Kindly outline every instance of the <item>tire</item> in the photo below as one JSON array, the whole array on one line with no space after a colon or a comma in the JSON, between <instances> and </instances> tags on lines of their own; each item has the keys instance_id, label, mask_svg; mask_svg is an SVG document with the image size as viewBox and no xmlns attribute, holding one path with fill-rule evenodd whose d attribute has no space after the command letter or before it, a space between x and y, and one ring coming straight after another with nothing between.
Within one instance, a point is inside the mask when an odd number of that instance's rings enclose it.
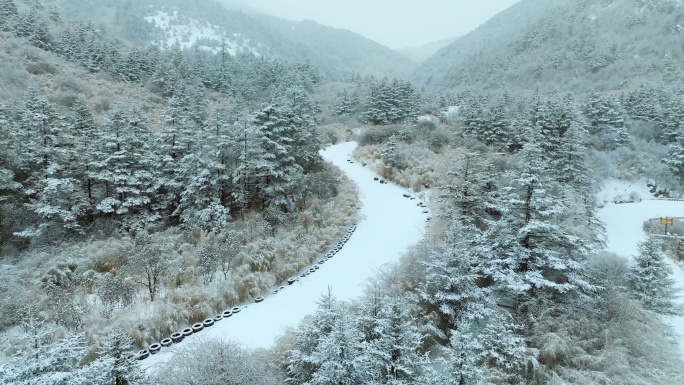
<instances>
[{"instance_id":1,"label":"tire","mask_svg":"<svg viewBox=\"0 0 684 385\"><path fill-rule=\"evenodd\" d=\"M294 284L294 283L296 280L296 278L292 277L290 278L288 278L287 283L290 285Z\"/></svg>"},{"instance_id":2,"label":"tire","mask_svg":"<svg viewBox=\"0 0 684 385\"><path fill-rule=\"evenodd\" d=\"M202 323L196 323L192 325L192 329L194 333L197 333L203 330L204 328L204 324Z\"/></svg>"},{"instance_id":3,"label":"tire","mask_svg":"<svg viewBox=\"0 0 684 385\"><path fill-rule=\"evenodd\" d=\"M181 333L183 337L187 337L193 334L194 332L195 331L191 328L186 328L182 330Z\"/></svg>"},{"instance_id":4,"label":"tire","mask_svg":"<svg viewBox=\"0 0 684 385\"><path fill-rule=\"evenodd\" d=\"M149 357L150 355L150 354L149 350L145 349L143 349L138 352L136 356L137 360L143 360Z\"/></svg>"},{"instance_id":5,"label":"tire","mask_svg":"<svg viewBox=\"0 0 684 385\"><path fill-rule=\"evenodd\" d=\"M223 318L228 318L232 316L233 314L232 310L225 310L222 314Z\"/></svg>"},{"instance_id":6,"label":"tire","mask_svg":"<svg viewBox=\"0 0 684 385\"><path fill-rule=\"evenodd\" d=\"M223 315L221 314L219 314L213 317L214 322L218 322L222 320L223 319Z\"/></svg>"},{"instance_id":7,"label":"tire","mask_svg":"<svg viewBox=\"0 0 684 385\"><path fill-rule=\"evenodd\" d=\"M177 333L173 333L170 337L174 343L178 343L182 341L184 339L184 335L180 332L175 332ZM192 333L192 331L190 328L190 332Z\"/></svg>"},{"instance_id":8,"label":"tire","mask_svg":"<svg viewBox=\"0 0 684 385\"><path fill-rule=\"evenodd\" d=\"M167 337L168 338L165 338L160 341L160 345L163 347L167 347L173 344L173 340L171 338Z\"/></svg>"},{"instance_id":9,"label":"tire","mask_svg":"<svg viewBox=\"0 0 684 385\"><path fill-rule=\"evenodd\" d=\"M259 296L255 298L255 302L258 303L262 302L264 299L264 297L263 296Z\"/></svg>"},{"instance_id":10,"label":"tire","mask_svg":"<svg viewBox=\"0 0 684 385\"><path fill-rule=\"evenodd\" d=\"M202 323L204 326L204 328L207 328L213 326L215 322L213 318L206 318Z\"/></svg>"},{"instance_id":11,"label":"tire","mask_svg":"<svg viewBox=\"0 0 684 385\"><path fill-rule=\"evenodd\" d=\"M161 347L162 347L160 343L152 343L148 348L150 354L154 354L158 353L161 349Z\"/></svg>"},{"instance_id":12,"label":"tire","mask_svg":"<svg viewBox=\"0 0 684 385\"><path fill-rule=\"evenodd\" d=\"M241 308L239 307L234 307L230 310L232 310L233 314L239 313L241 310Z\"/></svg>"}]
</instances>

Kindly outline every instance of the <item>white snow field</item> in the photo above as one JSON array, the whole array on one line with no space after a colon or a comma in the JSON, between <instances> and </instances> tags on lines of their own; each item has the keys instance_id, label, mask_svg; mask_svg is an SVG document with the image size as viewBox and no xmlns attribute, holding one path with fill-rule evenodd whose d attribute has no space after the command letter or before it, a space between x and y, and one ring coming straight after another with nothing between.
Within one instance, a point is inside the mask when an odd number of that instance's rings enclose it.
<instances>
[{"instance_id":1,"label":"white snow field","mask_svg":"<svg viewBox=\"0 0 684 385\"><path fill-rule=\"evenodd\" d=\"M631 258L637 254L637 244L647 238L643 230L643 224L647 219L663 217L684 217L684 202L676 202L656 200L644 200L637 203L628 203L620 204L610 203L605 205L598 213L599 218L606 224L607 250L626 258ZM669 317L668 319L679 337L679 345L680 353L684 358L684 317ZM677 283L677 287L683 290L677 302L684 305L684 270L669 259L668 260L673 270L673 276Z\"/></svg>"},{"instance_id":2,"label":"white snow field","mask_svg":"<svg viewBox=\"0 0 684 385\"><path fill-rule=\"evenodd\" d=\"M270 348L287 327L296 327L306 315L314 313L317 300L331 288L333 296L340 300L349 300L359 297L369 279L377 274L385 265L397 261L402 252L412 245L417 244L424 236L428 214L423 213L423 208L417 206L419 199L411 200L402 196L409 191L392 184L381 184L373 178L378 176L357 162L349 163L350 155L357 145L354 141L329 147L321 153L325 159L340 168L358 187L361 203L360 218L356 230L344 247L334 257L323 264L318 271L303 278L291 285L283 284L286 288L277 294L268 294L262 303L248 303L246 308L229 318L219 321L213 326L189 337L177 345L163 348L160 352L142 361L142 365L149 370L155 370L155 365L170 358L175 350L204 339L221 339L236 342L246 347L257 348Z\"/></svg>"}]
</instances>

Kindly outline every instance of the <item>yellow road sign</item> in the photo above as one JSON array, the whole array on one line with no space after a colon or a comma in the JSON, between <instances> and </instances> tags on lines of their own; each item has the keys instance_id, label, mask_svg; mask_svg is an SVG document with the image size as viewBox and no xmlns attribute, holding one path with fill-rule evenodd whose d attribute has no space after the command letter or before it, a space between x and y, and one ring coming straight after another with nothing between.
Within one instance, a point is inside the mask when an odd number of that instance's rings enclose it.
<instances>
[{"instance_id":1,"label":"yellow road sign","mask_svg":"<svg viewBox=\"0 0 684 385\"><path fill-rule=\"evenodd\" d=\"M673 223L673 218L660 218L660 224L667 225L672 225Z\"/></svg>"}]
</instances>

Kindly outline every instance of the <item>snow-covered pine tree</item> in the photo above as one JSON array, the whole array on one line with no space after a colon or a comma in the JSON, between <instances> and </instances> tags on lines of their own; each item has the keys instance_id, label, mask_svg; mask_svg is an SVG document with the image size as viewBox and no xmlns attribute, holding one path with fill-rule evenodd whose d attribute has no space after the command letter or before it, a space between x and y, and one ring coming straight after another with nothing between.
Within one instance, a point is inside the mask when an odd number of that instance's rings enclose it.
<instances>
[{"instance_id":1,"label":"snow-covered pine tree","mask_svg":"<svg viewBox=\"0 0 684 385\"><path fill-rule=\"evenodd\" d=\"M453 170L448 172L452 179L454 184L439 186L442 191L440 198L446 200L450 205L446 207L446 213L452 220L457 221L465 226L477 226L482 224L483 218L493 212L495 195L497 189L494 176L492 172L492 165L484 154L477 152L465 153Z\"/></svg>"},{"instance_id":2,"label":"snow-covered pine tree","mask_svg":"<svg viewBox=\"0 0 684 385\"><path fill-rule=\"evenodd\" d=\"M168 100L166 109L162 117L162 123L165 129L157 136L158 142L155 152L160 161L157 167L160 180L157 198L159 207L165 211L179 215L178 208L184 187L185 177L188 171L187 166L182 164L186 156L192 155L195 157L187 159L189 164L201 162L198 157L201 150L197 147L197 137L194 123L190 114L190 98L184 85L180 85L175 88L173 96Z\"/></svg>"},{"instance_id":3,"label":"snow-covered pine tree","mask_svg":"<svg viewBox=\"0 0 684 385\"><path fill-rule=\"evenodd\" d=\"M73 60L77 57L78 51L76 45L76 39L70 27L66 27L62 32L60 36L60 40L58 45L57 52L61 55L68 60Z\"/></svg>"},{"instance_id":4,"label":"snow-covered pine tree","mask_svg":"<svg viewBox=\"0 0 684 385\"><path fill-rule=\"evenodd\" d=\"M539 143L541 136L538 130L532 129L528 132L530 140L521 151L519 168L511 178L511 186L506 189L502 197L497 211L501 212L501 219L488 219L488 228L479 241L477 251L481 257L482 272L492 280L495 289L504 290L505 295L520 296L531 299L548 294L564 293L577 289L587 289L591 287L582 276L581 271L582 263L592 250L585 240L571 235L557 223L559 216L567 209L562 197L552 195L554 187L547 173Z\"/></svg>"},{"instance_id":5,"label":"snow-covered pine tree","mask_svg":"<svg viewBox=\"0 0 684 385\"><path fill-rule=\"evenodd\" d=\"M335 113L338 115L351 115L353 111L353 108L350 101L350 97L349 92L345 89L338 93L336 97L335 106Z\"/></svg>"},{"instance_id":6,"label":"snow-covered pine tree","mask_svg":"<svg viewBox=\"0 0 684 385\"><path fill-rule=\"evenodd\" d=\"M442 364L445 369L434 381L435 384L442 385L465 385L478 384L483 374L483 369L479 360L479 353L482 349L482 343L473 330L472 323L465 322L460 325L458 330L453 331L449 345L445 350L446 354L442 359Z\"/></svg>"},{"instance_id":7,"label":"snow-covered pine tree","mask_svg":"<svg viewBox=\"0 0 684 385\"><path fill-rule=\"evenodd\" d=\"M360 314L356 317L358 328L361 333L362 342L360 361L361 372L365 373L366 382L382 384L412 384L430 370L428 358L418 352L424 339L409 312L408 304L399 299L373 292L366 297L361 305Z\"/></svg>"},{"instance_id":8,"label":"snow-covered pine tree","mask_svg":"<svg viewBox=\"0 0 684 385\"><path fill-rule=\"evenodd\" d=\"M322 296L317 303L317 309L313 316L310 320L305 321L295 332L295 341L296 345L294 349L290 351L289 363L287 368L289 381L296 385L307 384L311 384L314 378L315 374L321 367L323 363L320 359L320 354L315 353L320 350L321 341L333 332L335 325L339 323L338 319L342 316L343 310L340 303L333 297L330 288L328 293Z\"/></svg>"},{"instance_id":9,"label":"snow-covered pine tree","mask_svg":"<svg viewBox=\"0 0 684 385\"><path fill-rule=\"evenodd\" d=\"M449 330L457 330L462 322L476 322L484 319L490 315L492 306L489 288L481 288L478 284L481 279L481 273L477 267L480 263L478 256L472 249L477 230L472 226L464 225L455 219L447 233L444 245L438 249L433 251L425 262L426 274L425 283L419 290L420 305L430 312L435 312L439 321L436 326L445 334L440 338L447 341Z\"/></svg>"},{"instance_id":10,"label":"snow-covered pine tree","mask_svg":"<svg viewBox=\"0 0 684 385\"><path fill-rule=\"evenodd\" d=\"M30 10L19 12L16 17L13 18L14 22L14 30L16 35L20 37L25 37L30 43L39 48L48 51L53 48L52 36L51 35L47 24L38 13Z\"/></svg>"},{"instance_id":11,"label":"snow-covered pine tree","mask_svg":"<svg viewBox=\"0 0 684 385\"><path fill-rule=\"evenodd\" d=\"M25 156L27 172L33 175L29 178L34 181L45 176L45 171L51 163L58 164L62 163L63 157L59 145L64 125L61 117L57 113L55 106L51 103L35 89L31 89L24 99L18 124L19 139L23 145L20 152Z\"/></svg>"},{"instance_id":12,"label":"snow-covered pine tree","mask_svg":"<svg viewBox=\"0 0 684 385\"><path fill-rule=\"evenodd\" d=\"M297 197L290 193L296 189L295 181L302 172L302 168L296 161L293 148L294 138L297 134L297 128L289 123L287 112L278 107L272 105L263 109L254 116L254 128L252 140L257 148L250 159L245 159L251 172L251 180L254 184L258 200L267 207L286 213L295 209Z\"/></svg>"},{"instance_id":13,"label":"snow-covered pine tree","mask_svg":"<svg viewBox=\"0 0 684 385\"><path fill-rule=\"evenodd\" d=\"M217 231L225 227L229 219L229 209L226 205L227 186L229 179L225 163L229 163L227 159L223 158L221 152L225 149L217 149L218 144L224 146L225 142L218 143L217 141L226 139L224 134L220 139L216 137L216 133L212 132L205 141L195 146L194 152L187 154L177 162L179 169L175 171L176 178L180 183L180 199L173 215L177 217L187 225L191 227Z\"/></svg>"},{"instance_id":14,"label":"snow-covered pine tree","mask_svg":"<svg viewBox=\"0 0 684 385\"><path fill-rule=\"evenodd\" d=\"M658 125L662 132L661 140L665 144L670 144L676 141L679 128L684 120L684 103L679 96L668 94L662 102L661 112L657 119L658 121Z\"/></svg>"},{"instance_id":15,"label":"snow-covered pine tree","mask_svg":"<svg viewBox=\"0 0 684 385\"><path fill-rule=\"evenodd\" d=\"M674 139L669 145L669 150L666 157L662 160L672 171L672 172L682 180L684 179L684 120L678 127L676 131L673 133Z\"/></svg>"},{"instance_id":16,"label":"snow-covered pine tree","mask_svg":"<svg viewBox=\"0 0 684 385\"><path fill-rule=\"evenodd\" d=\"M28 199L27 207L40 216L42 221L37 226L22 232L22 236L30 237L39 235L49 226L53 224L76 230L80 228L79 222L87 211L89 206L80 182L75 178L81 176L69 167L78 168L79 161L69 149L70 137L65 131L67 124L62 117L57 114L54 106L43 97L38 95L37 91L31 90L25 100L19 123L22 155L25 160L25 174L30 175L24 184L28 188L24 191Z\"/></svg>"},{"instance_id":17,"label":"snow-covered pine tree","mask_svg":"<svg viewBox=\"0 0 684 385\"><path fill-rule=\"evenodd\" d=\"M99 144L100 154L97 161L93 163L93 178L100 186L102 193L95 210L103 214L115 214L122 217L126 225L139 229L145 227L146 223L158 220L161 216L160 212L167 208L158 191L161 180L157 171L161 162L151 148L154 142L147 126L145 116L141 110L134 107L127 114L119 105L112 110L105 122L105 132ZM160 203L152 204L155 195Z\"/></svg>"},{"instance_id":18,"label":"snow-covered pine tree","mask_svg":"<svg viewBox=\"0 0 684 385\"><path fill-rule=\"evenodd\" d=\"M45 171L46 175L44 179L39 179L34 185L35 196L26 206L38 215L42 221L36 228L26 230L20 234L27 237L38 236L50 225L58 225L70 230L81 231L81 221L91 208L80 182L74 178L61 176L62 169L57 165L51 164Z\"/></svg>"},{"instance_id":19,"label":"snow-covered pine tree","mask_svg":"<svg viewBox=\"0 0 684 385\"><path fill-rule=\"evenodd\" d=\"M594 247L601 247L604 242L601 238L603 230L603 225L596 215L596 199L592 188L593 182L587 161L587 149L585 143L587 132L579 122L573 121L562 140L559 156L556 168L552 170L554 179L566 188L564 194L577 209L572 210L573 214L565 215L566 219L577 224L576 233L591 242Z\"/></svg>"},{"instance_id":20,"label":"snow-covered pine tree","mask_svg":"<svg viewBox=\"0 0 684 385\"><path fill-rule=\"evenodd\" d=\"M284 124L288 125L289 136L292 140L290 146L290 150L295 159L295 162L306 172L317 166L321 163L321 158L318 152L321 147L320 141L316 131L317 123L318 125L317 115L320 109L318 104L302 87L292 87L285 90L280 99L282 103L284 112Z\"/></svg>"},{"instance_id":21,"label":"snow-covered pine tree","mask_svg":"<svg viewBox=\"0 0 684 385\"><path fill-rule=\"evenodd\" d=\"M94 182L91 175L91 165L97 158L97 144L100 132L97 126L93 115L88 105L83 99L79 98L74 103L72 107L73 114L70 133L67 139L71 152L69 155L70 173L73 177L81 182L81 188L88 197L88 205L92 206L94 197ZM92 212L92 207L88 208L88 212Z\"/></svg>"},{"instance_id":22,"label":"snow-covered pine tree","mask_svg":"<svg viewBox=\"0 0 684 385\"><path fill-rule=\"evenodd\" d=\"M678 291L675 287L675 280L671 277L672 269L668 264L666 260L667 257L663 250L661 241L657 238L652 236L638 244L638 253L634 258L634 262L630 269L629 278L629 285L632 290L632 295L636 298L643 302L645 307L659 314L668 315L675 315L682 314L683 309L674 303L678 295Z\"/></svg>"},{"instance_id":23,"label":"snow-covered pine tree","mask_svg":"<svg viewBox=\"0 0 684 385\"><path fill-rule=\"evenodd\" d=\"M372 125L385 124L390 123L390 118L388 115L390 108L390 100L388 79L384 78L383 80L379 81L371 79L368 90L369 94L365 103L364 111L362 114L362 120Z\"/></svg>"},{"instance_id":24,"label":"snow-covered pine tree","mask_svg":"<svg viewBox=\"0 0 684 385\"><path fill-rule=\"evenodd\" d=\"M113 329L107 335L105 340L101 343L100 358L105 359L111 362L110 372L104 374L108 379L108 384L117 385L142 385L147 383L144 373L137 360L130 350L133 348L133 341L129 335L122 330L118 329Z\"/></svg>"},{"instance_id":25,"label":"snow-covered pine tree","mask_svg":"<svg viewBox=\"0 0 684 385\"><path fill-rule=\"evenodd\" d=\"M403 84L398 79L394 79L389 83L387 84L383 91L384 91L383 99L386 106L386 115L388 123L396 123L402 121L406 116L403 107L404 100L408 100L408 95L402 95L402 88Z\"/></svg>"},{"instance_id":26,"label":"snow-covered pine tree","mask_svg":"<svg viewBox=\"0 0 684 385\"><path fill-rule=\"evenodd\" d=\"M385 144L381 152L381 158L385 167L390 170L395 171L399 168L399 165L397 149L398 141L396 135L393 134L388 140Z\"/></svg>"},{"instance_id":27,"label":"snow-covered pine tree","mask_svg":"<svg viewBox=\"0 0 684 385\"><path fill-rule=\"evenodd\" d=\"M329 333L320 336L317 347L309 356L311 361L317 364L316 370L312 373L311 380L304 384L311 385L325 385L329 384L346 385L354 385L366 382L368 378L366 374L362 369L359 345L363 337L356 326L353 318L343 310L335 318Z\"/></svg>"},{"instance_id":28,"label":"snow-covered pine tree","mask_svg":"<svg viewBox=\"0 0 684 385\"><path fill-rule=\"evenodd\" d=\"M60 385L64 384L85 385L112 385L106 375L111 369L112 361L108 359L97 359L85 366L80 365L87 353L85 334L70 334L60 339L55 338L55 329L46 326L35 317L28 317L23 324L26 331L17 345L19 349L10 362L0 365L0 380L3 384L24 385Z\"/></svg>"},{"instance_id":29,"label":"snow-covered pine tree","mask_svg":"<svg viewBox=\"0 0 684 385\"><path fill-rule=\"evenodd\" d=\"M14 20L18 15L18 10L16 5L13 0L0 0L0 30L4 31L9 32Z\"/></svg>"}]
</instances>

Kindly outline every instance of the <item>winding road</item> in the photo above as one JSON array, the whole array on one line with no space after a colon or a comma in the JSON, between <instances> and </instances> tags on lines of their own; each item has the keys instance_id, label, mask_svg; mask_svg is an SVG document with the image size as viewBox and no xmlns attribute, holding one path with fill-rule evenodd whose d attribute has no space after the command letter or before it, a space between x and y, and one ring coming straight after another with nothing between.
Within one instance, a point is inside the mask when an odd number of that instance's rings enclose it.
<instances>
[{"instance_id":1,"label":"winding road","mask_svg":"<svg viewBox=\"0 0 684 385\"><path fill-rule=\"evenodd\" d=\"M382 184L374 180L377 175L357 162L349 162L350 155L357 145L354 141L329 147L320 153L324 158L342 170L357 186L361 203L360 218L356 230L344 247L332 258L320 266L319 270L290 285L285 284L285 289L276 294L269 294L262 303L250 303L238 313L197 334L193 334L177 345L163 348L160 352L142 361L144 367L153 370L156 365L169 359L175 350L204 339L221 339L236 342L246 347L257 348L269 348L280 335L288 328L297 326L305 316L314 313L317 300L331 288L333 296L340 300L349 300L360 297L369 279L375 276L386 265L397 261L402 253L409 247L418 243L424 236L428 214L424 213L425 208L417 207L418 199L412 200L402 195L409 191L392 184Z\"/></svg>"},{"instance_id":2,"label":"winding road","mask_svg":"<svg viewBox=\"0 0 684 385\"><path fill-rule=\"evenodd\" d=\"M340 300L350 300L360 297L368 280L376 275L387 264L395 262L407 248L418 243L424 237L427 215L416 204L419 200L411 200L402 196L408 191L392 184L381 184L373 179L378 175L356 162L349 162L350 155L357 145L353 141L332 146L320 152L325 159L341 169L358 187L361 204L360 219L355 232L340 252L322 265L318 271L303 278L276 294L269 294L262 303L247 303L240 312L197 334L191 335L178 345L167 347L143 361L143 367L153 371L159 363L168 360L177 349L207 339L221 339L238 343L249 348L269 348L286 329L295 327L308 315L314 313L317 300L331 288L333 295ZM599 218L606 224L607 249L629 259L636 253L637 243L645 239L642 225L646 219L664 216L684 216L684 202L652 201L627 204L608 204L598 211ZM670 317L669 321L680 336L680 353L684 356L684 317ZM678 287L684 290L684 270L671 262ZM684 297L678 300L684 304Z\"/></svg>"}]
</instances>

